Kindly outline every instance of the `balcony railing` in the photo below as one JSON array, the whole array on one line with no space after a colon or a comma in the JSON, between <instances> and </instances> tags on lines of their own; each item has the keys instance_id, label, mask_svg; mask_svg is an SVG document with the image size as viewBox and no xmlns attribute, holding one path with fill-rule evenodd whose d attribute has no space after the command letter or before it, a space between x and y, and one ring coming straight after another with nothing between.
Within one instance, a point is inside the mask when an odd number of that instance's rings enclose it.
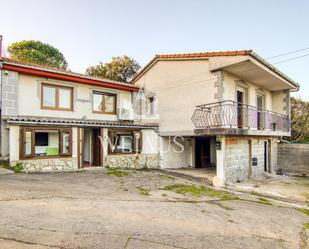
<instances>
[{"instance_id":1,"label":"balcony railing","mask_svg":"<svg viewBox=\"0 0 309 249\"><path fill-rule=\"evenodd\" d=\"M289 116L267 110L249 105L244 104L233 101L228 100L209 104L201 105L197 106L192 116L192 120L194 124L196 129L211 129L216 128L235 129L239 129L271 131L290 132L290 121Z\"/></svg>"}]
</instances>

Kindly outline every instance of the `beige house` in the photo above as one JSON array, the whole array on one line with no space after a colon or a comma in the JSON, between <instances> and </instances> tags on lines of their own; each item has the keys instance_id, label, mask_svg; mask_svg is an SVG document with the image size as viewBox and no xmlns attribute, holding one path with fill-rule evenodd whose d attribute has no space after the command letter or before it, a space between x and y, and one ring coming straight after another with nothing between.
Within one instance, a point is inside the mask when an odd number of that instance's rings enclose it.
<instances>
[{"instance_id":1,"label":"beige house","mask_svg":"<svg viewBox=\"0 0 309 249\"><path fill-rule=\"evenodd\" d=\"M8 159L13 166L18 162L22 163L26 171L72 170L85 167L102 166L123 167L128 166L138 168L142 167L151 168L158 168L158 144L157 125L149 123L135 123L132 104L133 93L139 91L139 87L130 84L87 76L67 71L31 64L22 63L18 61L0 57L1 109L1 159Z\"/></svg>"},{"instance_id":2,"label":"beige house","mask_svg":"<svg viewBox=\"0 0 309 249\"><path fill-rule=\"evenodd\" d=\"M239 181L268 172L275 172L277 168L277 144L281 136L290 136L290 92L298 90L299 85L255 53L250 51L236 51L205 53L181 54L158 55L145 66L133 81L136 86L144 88L146 97L138 107L145 115L141 115L140 122L148 122L147 114L155 111L158 115L160 142L160 165L161 169L176 168L204 168L214 171L215 176L213 180L215 185L221 185L227 182L234 182Z\"/></svg>"}]
</instances>

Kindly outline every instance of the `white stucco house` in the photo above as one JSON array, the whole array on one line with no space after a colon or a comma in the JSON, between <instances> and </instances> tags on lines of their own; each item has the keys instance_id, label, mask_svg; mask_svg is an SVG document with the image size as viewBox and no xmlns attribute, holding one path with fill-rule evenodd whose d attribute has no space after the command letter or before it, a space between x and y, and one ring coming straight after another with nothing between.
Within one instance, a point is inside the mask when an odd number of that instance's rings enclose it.
<instances>
[{"instance_id":1,"label":"white stucco house","mask_svg":"<svg viewBox=\"0 0 309 249\"><path fill-rule=\"evenodd\" d=\"M237 51L157 55L142 69L130 83L120 82L88 76L67 71L21 62L6 58L0 57L1 111L1 157L6 158L13 164L20 162L27 171L66 170L98 166L171 169L184 168L204 168L214 172L213 185L223 185L227 182L235 182L266 173L274 173L277 168L277 144L281 137L290 135L290 91L298 91L299 85L272 65L250 50Z\"/></svg>"},{"instance_id":2,"label":"white stucco house","mask_svg":"<svg viewBox=\"0 0 309 249\"><path fill-rule=\"evenodd\" d=\"M48 67L25 63L6 58L0 57L1 111L1 157L8 160L13 165L18 162L22 163L26 171L69 170L86 167L103 166L111 166L116 167L120 166L158 168L158 145L157 124L135 122L132 105L133 93L139 91L139 87L131 84L93 77Z\"/></svg>"},{"instance_id":3,"label":"white stucco house","mask_svg":"<svg viewBox=\"0 0 309 249\"><path fill-rule=\"evenodd\" d=\"M146 99L141 109L146 113L154 109L158 114L160 145L160 167L164 169L173 168L207 168L214 171L215 176L212 182L216 185L221 185L227 182L236 182L268 172L275 172L277 168L277 144L281 137L290 135L290 91L298 91L299 85L251 50L214 52L186 54L168 54L155 56L140 72L133 80L134 85L144 88Z\"/></svg>"}]
</instances>

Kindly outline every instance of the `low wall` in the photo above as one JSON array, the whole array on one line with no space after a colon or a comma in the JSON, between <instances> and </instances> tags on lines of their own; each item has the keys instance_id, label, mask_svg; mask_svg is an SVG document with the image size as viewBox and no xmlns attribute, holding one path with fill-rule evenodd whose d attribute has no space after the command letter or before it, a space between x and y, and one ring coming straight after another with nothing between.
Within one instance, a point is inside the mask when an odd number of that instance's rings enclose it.
<instances>
[{"instance_id":1,"label":"low wall","mask_svg":"<svg viewBox=\"0 0 309 249\"><path fill-rule=\"evenodd\" d=\"M24 171L29 172L34 172L55 171L68 171L72 170L77 169L77 162L75 158L56 158L52 159L41 159L25 160L21 160L14 162L11 163L14 164L18 162L22 163L23 167L24 167Z\"/></svg>"},{"instance_id":2,"label":"low wall","mask_svg":"<svg viewBox=\"0 0 309 249\"><path fill-rule=\"evenodd\" d=\"M304 175L309 175L309 144L278 144L278 166L281 170L291 174Z\"/></svg>"},{"instance_id":3,"label":"low wall","mask_svg":"<svg viewBox=\"0 0 309 249\"><path fill-rule=\"evenodd\" d=\"M159 167L159 165L158 154L132 154L128 155L110 155L106 157L105 161L105 165L106 167L115 168L132 168L136 169L149 168L155 169Z\"/></svg>"}]
</instances>

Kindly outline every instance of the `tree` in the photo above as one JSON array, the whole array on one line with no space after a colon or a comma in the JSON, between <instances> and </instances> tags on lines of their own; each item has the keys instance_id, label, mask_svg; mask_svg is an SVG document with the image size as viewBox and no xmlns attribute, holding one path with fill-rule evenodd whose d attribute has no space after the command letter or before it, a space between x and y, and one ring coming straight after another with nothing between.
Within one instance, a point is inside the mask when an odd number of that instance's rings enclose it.
<instances>
[{"instance_id":1,"label":"tree","mask_svg":"<svg viewBox=\"0 0 309 249\"><path fill-rule=\"evenodd\" d=\"M97 65L88 67L86 71L86 74L91 76L95 76L107 78L113 80L115 80L127 82L135 76L140 68L140 66L138 62L126 55L125 55L121 57L113 57L111 61L106 63L101 62Z\"/></svg>"},{"instance_id":2,"label":"tree","mask_svg":"<svg viewBox=\"0 0 309 249\"><path fill-rule=\"evenodd\" d=\"M291 137L287 138L289 141L294 142L301 142L308 139L309 137L309 102L303 101L299 99L291 98Z\"/></svg>"},{"instance_id":3,"label":"tree","mask_svg":"<svg viewBox=\"0 0 309 249\"><path fill-rule=\"evenodd\" d=\"M61 69L67 69L68 64L65 58L61 52L56 48L46 43L42 43L41 41L29 40L25 40L13 43L8 47L8 51L10 55L10 58L25 62L33 63L41 65L53 67Z\"/></svg>"}]
</instances>

